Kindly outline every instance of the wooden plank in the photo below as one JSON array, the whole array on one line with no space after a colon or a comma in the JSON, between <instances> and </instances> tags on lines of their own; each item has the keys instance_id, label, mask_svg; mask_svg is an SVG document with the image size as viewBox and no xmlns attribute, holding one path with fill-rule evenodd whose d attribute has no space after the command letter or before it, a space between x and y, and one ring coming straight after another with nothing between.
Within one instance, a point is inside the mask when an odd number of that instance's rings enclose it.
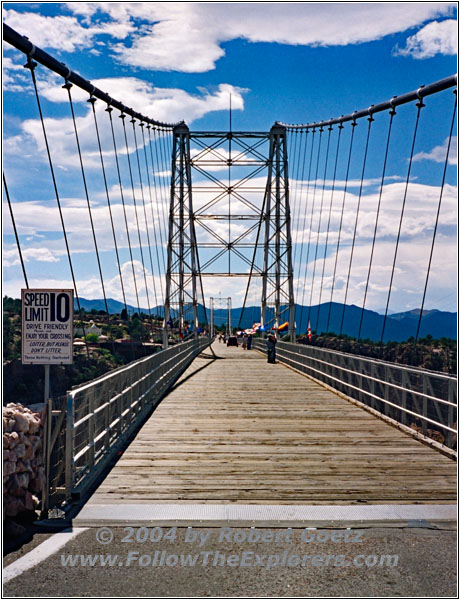
<instances>
[{"instance_id":1,"label":"wooden plank","mask_svg":"<svg viewBox=\"0 0 460 600\"><path fill-rule=\"evenodd\" d=\"M426 503L454 502L456 497L456 464L451 460L305 377L279 364L269 366L259 352L226 347L215 343L205 356L197 358L166 398L159 405L91 499L90 503L232 502L273 504Z\"/></svg>"}]
</instances>

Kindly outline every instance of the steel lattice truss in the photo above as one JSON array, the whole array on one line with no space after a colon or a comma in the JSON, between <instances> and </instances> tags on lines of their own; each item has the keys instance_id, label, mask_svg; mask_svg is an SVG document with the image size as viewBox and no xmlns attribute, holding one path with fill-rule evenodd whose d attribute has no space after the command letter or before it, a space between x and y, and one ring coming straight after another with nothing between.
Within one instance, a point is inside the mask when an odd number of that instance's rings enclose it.
<instances>
[{"instance_id":1,"label":"steel lattice truss","mask_svg":"<svg viewBox=\"0 0 460 600\"><path fill-rule=\"evenodd\" d=\"M230 277L262 277L261 323L276 327L289 320L289 330L294 338L294 309L288 176L287 167L286 132L285 127L275 126L268 132L190 132L185 125L174 129L166 302L166 323L171 317L171 310L177 310L179 326L183 327L185 313L188 307L194 307L194 317L196 321L197 283L204 277Z\"/></svg>"}]
</instances>

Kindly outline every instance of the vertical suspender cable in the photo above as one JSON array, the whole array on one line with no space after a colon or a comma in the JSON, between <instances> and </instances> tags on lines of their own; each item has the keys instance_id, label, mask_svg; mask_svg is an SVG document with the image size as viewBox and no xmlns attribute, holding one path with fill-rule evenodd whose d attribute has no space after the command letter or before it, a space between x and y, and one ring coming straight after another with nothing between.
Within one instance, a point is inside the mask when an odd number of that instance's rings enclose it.
<instances>
[{"instance_id":1,"label":"vertical suspender cable","mask_svg":"<svg viewBox=\"0 0 460 600\"><path fill-rule=\"evenodd\" d=\"M374 229L373 240L371 250L366 284L363 302L357 339L359 342L361 335L365 306L366 302L370 279L377 233L378 228L381 204L383 190L389 149L393 119L396 113L395 109L393 107L390 113L390 118L385 151L380 188Z\"/></svg>"},{"instance_id":2,"label":"vertical suspender cable","mask_svg":"<svg viewBox=\"0 0 460 600\"><path fill-rule=\"evenodd\" d=\"M449 158L452 136L456 113L457 105L457 98L456 91L454 91L455 96L454 109L450 128L449 137L444 165L441 187L435 223L432 240L427 271L419 317L415 339L415 345L419 338L419 336L425 301L428 283L431 267L434 247L436 236L439 220L442 198L445 184L446 174Z\"/></svg>"},{"instance_id":3,"label":"vertical suspender cable","mask_svg":"<svg viewBox=\"0 0 460 600\"><path fill-rule=\"evenodd\" d=\"M109 332L112 344L112 350L115 355L115 349L110 320L110 315L107 300L101 264L95 231L86 178L81 151L72 99L71 88L74 86L66 80L64 85L62 87L67 90L69 103L71 111L72 120L76 143L85 194L89 217L96 256L105 307L109 323Z\"/></svg>"},{"instance_id":4,"label":"vertical suspender cable","mask_svg":"<svg viewBox=\"0 0 460 600\"><path fill-rule=\"evenodd\" d=\"M295 129L291 138L290 142L290 156L293 157L292 163L293 167L289 172L296 173L294 181L295 181L295 186L292 190L293 206L293 215L292 224L297 234L299 229L295 226L297 211L297 194L299 182L299 177L300 157L301 153L297 151L298 131L299 130ZM295 262L296 247L296 241L294 244L294 257L293 262ZM299 150L302 142L302 131L300 131L300 139Z\"/></svg>"},{"instance_id":5,"label":"vertical suspender cable","mask_svg":"<svg viewBox=\"0 0 460 600\"><path fill-rule=\"evenodd\" d=\"M328 245L332 212L333 200L335 188L336 177L338 161L342 131L344 127L341 123L338 128L339 132L338 135L334 169L333 178L330 201L329 210L327 230L324 252L323 259L323 263L321 280L319 300L319 304L316 323L315 330L318 331L319 318L321 307L321 303L325 271L326 260Z\"/></svg>"},{"instance_id":6,"label":"vertical suspender cable","mask_svg":"<svg viewBox=\"0 0 460 600\"><path fill-rule=\"evenodd\" d=\"M141 259L143 270L144 282L149 315L151 316L150 302L149 297L145 266L142 243L140 231L136 200L135 195L134 183L131 165L129 148L126 129L125 122L126 115L121 113L120 117L122 121L126 151L127 160L132 192L133 199L134 209L136 220L137 229L139 244ZM139 316L141 318L140 313Z\"/></svg>"},{"instance_id":7,"label":"vertical suspender cable","mask_svg":"<svg viewBox=\"0 0 460 600\"><path fill-rule=\"evenodd\" d=\"M317 158L317 162L315 172L315 179L313 192L312 207L310 218L309 231L309 235L307 251L307 255L305 264L304 277L304 282L302 296L301 306L301 310L299 322L299 329L301 326L304 308L304 304L306 285L309 262L309 258L311 245L311 236L313 223L316 194L319 166L322 142L322 137L323 129L321 126L319 140Z\"/></svg>"},{"instance_id":8,"label":"vertical suspender cable","mask_svg":"<svg viewBox=\"0 0 460 600\"><path fill-rule=\"evenodd\" d=\"M297 210L297 226L295 244L293 262L294 265L296 257L300 232L301 206L302 191L303 191L306 160L308 141L308 136L309 132L308 129L305 133L305 140L303 156L301 163L302 164L302 168L300 176L300 184L298 190L296 188ZM300 246L301 253L300 255L298 273L298 278L300 275L300 265L303 251L304 233L308 208L308 194L307 192L303 216L302 239ZM299 148L299 160L300 162L301 148L302 136L301 138ZM312 140L312 145L314 140L314 132L313 130ZM310 152L313 153L313 144ZM298 293L299 283L298 281L297 291ZM301 135L305 132L303 132L301 129ZM299 173L297 173L297 178L299 177ZM307 182L307 190L309 184Z\"/></svg>"},{"instance_id":9,"label":"vertical suspender cable","mask_svg":"<svg viewBox=\"0 0 460 600\"><path fill-rule=\"evenodd\" d=\"M346 285L344 301L343 302L342 314L340 328L340 335L342 334L348 294L349 284L353 259L354 249L361 202L364 179L369 143L372 122L374 121L371 111L368 120L368 126L363 163L360 187L358 199L352 244Z\"/></svg>"},{"instance_id":10,"label":"vertical suspender cable","mask_svg":"<svg viewBox=\"0 0 460 600\"><path fill-rule=\"evenodd\" d=\"M3 172L3 181L6 195L10 214L12 222L15 237L19 255L20 260L23 274L25 282L26 288L29 289L28 279L27 278L25 266L21 249L20 241L16 227L14 216L11 203L8 189L6 181L5 175Z\"/></svg>"},{"instance_id":11,"label":"vertical suspender cable","mask_svg":"<svg viewBox=\"0 0 460 600\"><path fill-rule=\"evenodd\" d=\"M127 305L124 285L119 254L115 231L114 223L106 174L98 125L95 108L96 99L92 97L88 100L91 103L97 139L103 177L106 196L110 219L113 239L117 262L124 306L127 312Z\"/></svg>"},{"instance_id":12,"label":"vertical suspender cable","mask_svg":"<svg viewBox=\"0 0 460 600\"><path fill-rule=\"evenodd\" d=\"M149 167L148 163L146 141L144 131L144 125L145 124L141 123L142 138L144 151L145 168L146 172L149 194L151 213L152 225L154 236L156 254L158 270L158 274L160 287L160 294L161 304L164 305L164 299L162 282L161 275L161 268L159 255L157 234L154 215L153 212L153 198L151 188L151 182L149 172ZM153 267L152 269L152 276L154 277ZM147 125L147 129L151 129L149 125Z\"/></svg>"},{"instance_id":13,"label":"vertical suspender cable","mask_svg":"<svg viewBox=\"0 0 460 600\"><path fill-rule=\"evenodd\" d=\"M152 177L153 182L154 186L154 190L156 209L156 215L159 233L162 256L163 270L163 274L167 273L166 272L166 259L165 257L161 218L160 211L160 204L162 204L161 191L161 186L160 189L160 194L158 194L158 188L155 173L155 163L153 155L152 142L151 131L152 127L148 126L149 144L150 155L151 159ZM164 298L163 289L162 279L160 276L160 280L163 298ZM159 181L158 185L162 186ZM157 165L159 164L157 157ZM159 272L161 273L161 269Z\"/></svg>"},{"instance_id":14,"label":"vertical suspender cable","mask_svg":"<svg viewBox=\"0 0 460 600\"><path fill-rule=\"evenodd\" d=\"M158 176L161 194L161 204L159 208L160 210L162 221L161 227L164 232L164 239L168 241L168 229L167 224L168 220L166 216L166 207L169 206L167 191L165 193L165 180L163 171L165 167L163 161L163 156L161 142L161 136L157 134L157 129L153 128L153 136L154 140L156 161L159 168L159 172ZM165 264L165 273L166 271L166 262Z\"/></svg>"},{"instance_id":15,"label":"vertical suspender cable","mask_svg":"<svg viewBox=\"0 0 460 600\"><path fill-rule=\"evenodd\" d=\"M409 184L416 139L420 116L421 109L425 106L421 98L419 98L419 102L416 104L417 108L417 114L415 123L408 169L406 180L405 188L401 210L399 225L394 254L391 275L388 292L385 312L380 342L383 343L384 336L390 300L395 269L401 233L407 195Z\"/></svg>"},{"instance_id":16,"label":"vertical suspender cable","mask_svg":"<svg viewBox=\"0 0 460 600\"><path fill-rule=\"evenodd\" d=\"M150 263L155 302L155 306L158 306L157 294L155 281L152 255L148 221L147 218L143 185L139 155L137 139L135 127L135 121L136 120L132 119L133 133L135 145L136 157L138 169L139 179L143 209L146 231L148 248L149 250Z\"/></svg>"},{"instance_id":17,"label":"vertical suspender cable","mask_svg":"<svg viewBox=\"0 0 460 600\"><path fill-rule=\"evenodd\" d=\"M349 150L347 167L346 174L343 197L341 214L337 244L336 248L336 252L332 284L331 291L330 301L326 331L329 331L330 320L331 314L333 295L335 286L335 282L340 244L345 204L347 191L349 174L353 144L355 127L357 126L356 120L353 120L351 124L352 128Z\"/></svg>"},{"instance_id":18,"label":"vertical suspender cable","mask_svg":"<svg viewBox=\"0 0 460 600\"><path fill-rule=\"evenodd\" d=\"M134 262L128 223L126 207L124 196L121 174L115 135L112 116L113 107L108 106L106 110L108 113L111 127L111 131L115 157L118 179L123 210L128 245L135 292L137 305L139 314L140 314L140 307L138 291L137 282L134 266Z\"/></svg>"},{"instance_id":19,"label":"vertical suspender cable","mask_svg":"<svg viewBox=\"0 0 460 600\"><path fill-rule=\"evenodd\" d=\"M307 186L305 196L306 201L305 204L305 209L303 221L299 263L298 270L298 281L297 285L296 298L300 297L299 296L299 291L301 283L300 279L300 275L302 263L304 245L306 218L308 210L310 181L311 175L311 171L316 130L313 127L312 135L312 139L310 152L309 165ZM303 189L303 184L305 160L303 164L302 175L302 187ZM303 195L302 194L303 190L301 189L299 199L299 203ZM309 133L307 130L307 134ZM306 145L305 150L306 152ZM299 326L300 328L300 321Z\"/></svg>"},{"instance_id":20,"label":"vertical suspender cable","mask_svg":"<svg viewBox=\"0 0 460 600\"><path fill-rule=\"evenodd\" d=\"M311 310L314 287L315 278L316 270L316 264L318 252L319 243L321 228L323 209L326 181L328 162L332 127L329 125L328 132L328 136L324 170L323 179L323 183L319 218L317 236L316 246L314 259L312 281L310 293L309 306L307 319L307 323L309 322ZM319 307L318 303L317 316L317 320L318 322Z\"/></svg>"},{"instance_id":21,"label":"vertical suspender cable","mask_svg":"<svg viewBox=\"0 0 460 600\"><path fill-rule=\"evenodd\" d=\"M76 282L66 230L57 185L56 179L45 126L36 80L35 73L36 64L28 55L28 61L25 67L30 70L36 99L41 123L48 160L59 213L68 260L78 309L82 323L82 328L84 337L87 356L88 360L90 359L89 348L86 338L85 328L83 324L82 310L77 288Z\"/></svg>"}]
</instances>

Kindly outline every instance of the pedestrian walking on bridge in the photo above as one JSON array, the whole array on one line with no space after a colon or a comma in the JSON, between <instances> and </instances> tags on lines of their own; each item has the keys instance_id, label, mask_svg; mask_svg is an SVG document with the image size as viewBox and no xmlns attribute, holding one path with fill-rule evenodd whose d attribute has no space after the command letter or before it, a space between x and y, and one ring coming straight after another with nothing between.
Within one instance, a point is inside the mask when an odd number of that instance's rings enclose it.
<instances>
[{"instance_id":1,"label":"pedestrian walking on bridge","mask_svg":"<svg viewBox=\"0 0 460 600\"><path fill-rule=\"evenodd\" d=\"M267 347L267 362L272 364L276 363L276 347L277 339L275 335L271 333L271 334L268 335L268 338L266 343Z\"/></svg>"}]
</instances>

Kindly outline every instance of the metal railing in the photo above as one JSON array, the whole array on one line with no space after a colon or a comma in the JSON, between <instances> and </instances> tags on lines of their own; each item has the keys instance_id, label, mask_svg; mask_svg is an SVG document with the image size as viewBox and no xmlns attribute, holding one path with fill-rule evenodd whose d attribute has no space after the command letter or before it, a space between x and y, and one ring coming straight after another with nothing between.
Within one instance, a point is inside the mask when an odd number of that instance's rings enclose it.
<instances>
[{"instance_id":1,"label":"metal railing","mask_svg":"<svg viewBox=\"0 0 460 600\"><path fill-rule=\"evenodd\" d=\"M451 449L456 447L457 421L457 380L455 376L359 356L322 348L284 342L277 342L277 356L278 360L302 372L402 424L420 429L423 434L433 438ZM260 350L266 351L265 340L256 339L253 346Z\"/></svg>"},{"instance_id":2,"label":"metal railing","mask_svg":"<svg viewBox=\"0 0 460 600\"><path fill-rule=\"evenodd\" d=\"M85 491L113 457L120 446L141 423L150 411L201 351L208 347L211 341L207 336L175 345L150 356L138 360L67 392L65 411L65 442L63 446L65 470L62 483L61 494L66 500ZM52 478L56 489L56 478Z\"/></svg>"}]
</instances>

